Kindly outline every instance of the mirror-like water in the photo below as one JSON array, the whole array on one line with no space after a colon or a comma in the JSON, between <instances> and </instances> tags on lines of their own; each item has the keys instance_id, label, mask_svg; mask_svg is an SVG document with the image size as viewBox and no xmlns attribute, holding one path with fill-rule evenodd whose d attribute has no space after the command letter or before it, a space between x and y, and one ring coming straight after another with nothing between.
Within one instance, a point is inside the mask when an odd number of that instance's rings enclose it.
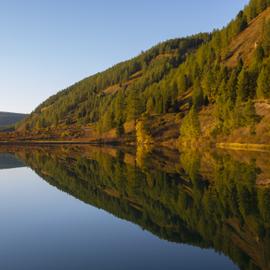
<instances>
[{"instance_id":1,"label":"mirror-like water","mask_svg":"<svg viewBox=\"0 0 270 270\"><path fill-rule=\"evenodd\" d=\"M270 178L270 166L267 153L188 152L178 153L166 150L147 153L139 150L127 149L68 146L26 148L22 147L0 147L0 184L0 213L1 217L0 230L0 269L172 269L270 269L270 189L267 184Z\"/></svg>"}]
</instances>

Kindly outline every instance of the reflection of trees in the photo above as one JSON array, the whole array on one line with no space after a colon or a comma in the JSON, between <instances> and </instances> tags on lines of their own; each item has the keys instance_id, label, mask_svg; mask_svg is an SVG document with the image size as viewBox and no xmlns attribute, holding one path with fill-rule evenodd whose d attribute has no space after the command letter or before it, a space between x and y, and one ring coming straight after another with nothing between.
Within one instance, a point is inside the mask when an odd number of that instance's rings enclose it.
<instances>
[{"instance_id":1,"label":"reflection of trees","mask_svg":"<svg viewBox=\"0 0 270 270\"><path fill-rule=\"evenodd\" d=\"M162 238L172 241L188 243L203 247L211 247L228 255L243 269L269 269L270 265L270 208L270 188L256 186L256 177L260 173L254 160L244 163L235 160L226 154L210 154L205 162L205 155L192 152L181 153L179 162L162 157L161 153L157 156L148 154L142 155L139 162L125 162L127 153L120 150L109 154L100 149L84 151L78 149L67 151L44 151L38 150L21 151L21 156L24 160L28 164L49 183L88 203L104 209L119 217L132 221Z\"/></svg>"}]
</instances>

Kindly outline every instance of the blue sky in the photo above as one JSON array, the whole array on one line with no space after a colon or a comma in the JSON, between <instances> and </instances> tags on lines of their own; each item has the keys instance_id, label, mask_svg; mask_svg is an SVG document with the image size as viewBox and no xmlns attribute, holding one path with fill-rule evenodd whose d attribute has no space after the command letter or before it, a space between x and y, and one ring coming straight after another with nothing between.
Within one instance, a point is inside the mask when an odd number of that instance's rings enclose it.
<instances>
[{"instance_id":1,"label":"blue sky","mask_svg":"<svg viewBox=\"0 0 270 270\"><path fill-rule=\"evenodd\" d=\"M185 36L199 32L210 31L214 28L220 28L228 23L249 0L139 0L133 1L123 0L25 0L0 0L0 111L30 112L45 99L60 90L85 77L107 68L120 61L125 60L136 55L161 41L171 38Z\"/></svg>"}]
</instances>

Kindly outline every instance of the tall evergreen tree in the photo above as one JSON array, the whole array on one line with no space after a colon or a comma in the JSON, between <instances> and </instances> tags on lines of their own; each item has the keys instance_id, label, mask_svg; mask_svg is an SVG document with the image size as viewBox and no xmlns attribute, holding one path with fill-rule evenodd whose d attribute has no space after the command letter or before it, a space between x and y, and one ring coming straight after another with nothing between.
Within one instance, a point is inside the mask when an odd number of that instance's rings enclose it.
<instances>
[{"instance_id":1,"label":"tall evergreen tree","mask_svg":"<svg viewBox=\"0 0 270 270\"><path fill-rule=\"evenodd\" d=\"M248 25L247 18L243 11L240 11L236 19L235 26L235 31L234 29L235 35L236 35L243 31Z\"/></svg>"},{"instance_id":2,"label":"tall evergreen tree","mask_svg":"<svg viewBox=\"0 0 270 270\"><path fill-rule=\"evenodd\" d=\"M264 54L267 56L269 56L270 54L270 20L269 20L265 22L263 28L263 39L262 46L264 50Z\"/></svg>"},{"instance_id":3,"label":"tall evergreen tree","mask_svg":"<svg viewBox=\"0 0 270 270\"><path fill-rule=\"evenodd\" d=\"M204 96L203 91L201 85L199 81L196 81L194 85L192 101L193 102L193 106L197 109L199 109L204 103Z\"/></svg>"},{"instance_id":4,"label":"tall evergreen tree","mask_svg":"<svg viewBox=\"0 0 270 270\"><path fill-rule=\"evenodd\" d=\"M183 121L180 128L180 138L184 138L189 140L191 139L195 139L199 137L201 133L201 129L200 122L197 110L196 109L193 105L189 112L183 120Z\"/></svg>"},{"instance_id":5,"label":"tall evergreen tree","mask_svg":"<svg viewBox=\"0 0 270 270\"><path fill-rule=\"evenodd\" d=\"M249 95L249 76L248 72L245 67L243 67L238 77L237 88L237 98L241 101L247 100L247 99Z\"/></svg>"},{"instance_id":6,"label":"tall evergreen tree","mask_svg":"<svg viewBox=\"0 0 270 270\"><path fill-rule=\"evenodd\" d=\"M181 72L179 77L178 80L178 91L179 89L178 94L180 95L184 93L185 93L188 88L188 80L187 76L183 73Z\"/></svg>"},{"instance_id":7,"label":"tall evergreen tree","mask_svg":"<svg viewBox=\"0 0 270 270\"><path fill-rule=\"evenodd\" d=\"M116 124L119 124L120 122L124 122L125 118L125 100L124 96L122 92L119 92L116 98L115 103L114 113L115 115L115 120Z\"/></svg>"},{"instance_id":8,"label":"tall evergreen tree","mask_svg":"<svg viewBox=\"0 0 270 270\"><path fill-rule=\"evenodd\" d=\"M226 94L228 99L229 99L233 102L237 101L236 100L236 96L237 96L236 92L238 79L237 73L238 72L234 69L231 73L228 81L226 85L227 89L227 93Z\"/></svg>"},{"instance_id":9,"label":"tall evergreen tree","mask_svg":"<svg viewBox=\"0 0 270 270\"><path fill-rule=\"evenodd\" d=\"M146 111L149 115L150 114L154 112L155 105L155 101L154 97L150 96L147 100L146 105Z\"/></svg>"},{"instance_id":10,"label":"tall evergreen tree","mask_svg":"<svg viewBox=\"0 0 270 270\"><path fill-rule=\"evenodd\" d=\"M145 108L143 99L138 95L138 92L133 89L132 89L129 94L128 99L128 103L127 101L128 107L128 120L137 120L142 112L144 112Z\"/></svg>"},{"instance_id":11,"label":"tall evergreen tree","mask_svg":"<svg viewBox=\"0 0 270 270\"><path fill-rule=\"evenodd\" d=\"M263 67L259 75L257 82L257 91L256 89L257 98L268 98L270 95L270 78L269 73L270 69L265 66L266 67Z\"/></svg>"}]
</instances>

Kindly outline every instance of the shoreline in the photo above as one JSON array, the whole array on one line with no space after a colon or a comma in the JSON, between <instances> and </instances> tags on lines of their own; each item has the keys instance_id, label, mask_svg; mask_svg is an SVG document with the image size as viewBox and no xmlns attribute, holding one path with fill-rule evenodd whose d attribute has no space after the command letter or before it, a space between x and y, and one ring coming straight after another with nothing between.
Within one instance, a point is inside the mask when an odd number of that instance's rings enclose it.
<instances>
[{"instance_id":1,"label":"shoreline","mask_svg":"<svg viewBox=\"0 0 270 270\"><path fill-rule=\"evenodd\" d=\"M3 145L116 145L120 144L116 142L99 142L95 141L90 142L84 141L0 141L0 146Z\"/></svg>"},{"instance_id":2,"label":"shoreline","mask_svg":"<svg viewBox=\"0 0 270 270\"><path fill-rule=\"evenodd\" d=\"M216 143L216 148L221 149L237 150L244 151L251 151L266 152L270 152L270 144L265 144L239 143Z\"/></svg>"},{"instance_id":3,"label":"shoreline","mask_svg":"<svg viewBox=\"0 0 270 270\"><path fill-rule=\"evenodd\" d=\"M130 144L123 144L117 141L33 141L35 140L29 141L17 141L13 140L15 141L0 141L0 146L3 145L26 145L24 146L31 145L89 145L102 146L109 145L107 146L125 145L129 145L130 147ZM270 144L266 144L236 143L217 143L213 145L217 149L247 151L269 152L270 152ZM160 145L160 147L164 147L164 145ZM179 150L176 146L174 148Z\"/></svg>"}]
</instances>

